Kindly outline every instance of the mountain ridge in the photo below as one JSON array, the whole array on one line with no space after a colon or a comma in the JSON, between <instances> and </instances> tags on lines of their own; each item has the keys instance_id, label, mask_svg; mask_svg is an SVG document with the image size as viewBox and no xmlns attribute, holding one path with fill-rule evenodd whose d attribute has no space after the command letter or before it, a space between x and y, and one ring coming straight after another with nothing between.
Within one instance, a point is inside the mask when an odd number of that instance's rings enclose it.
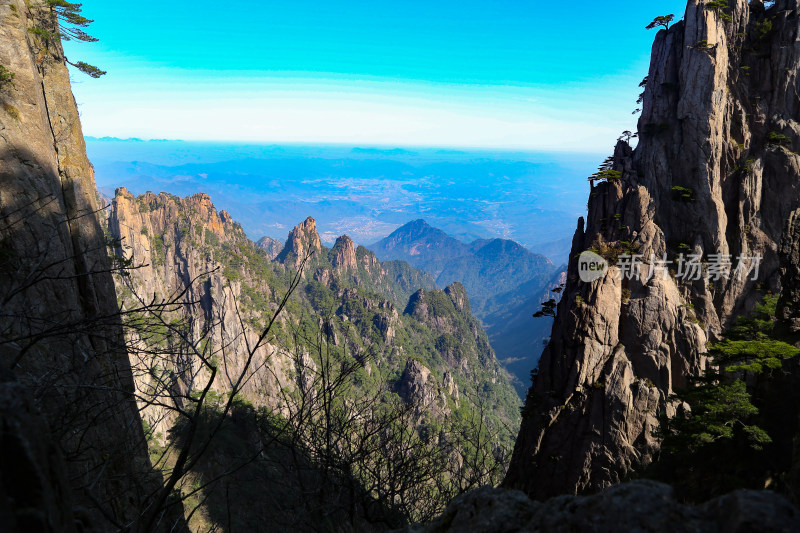
<instances>
[{"instance_id":1,"label":"mountain ridge","mask_svg":"<svg viewBox=\"0 0 800 533\"><path fill-rule=\"evenodd\" d=\"M423 219L416 219L401 226L385 238L370 246L377 256L386 259L400 259L432 275L440 288L456 281L463 284L469 297L473 312L481 320L489 334L492 345L500 347L496 353L515 377L514 384L520 396L524 396L529 380L530 367L535 365L543 341L549 336L550 318L534 320L531 316L549 296L553 277L556 273L556 268L549 259L530 251L519 243L506 239L478 239L465 243L430 225ZM510 322L520 327L508 328Z\"/></svg>"}]
</instances>

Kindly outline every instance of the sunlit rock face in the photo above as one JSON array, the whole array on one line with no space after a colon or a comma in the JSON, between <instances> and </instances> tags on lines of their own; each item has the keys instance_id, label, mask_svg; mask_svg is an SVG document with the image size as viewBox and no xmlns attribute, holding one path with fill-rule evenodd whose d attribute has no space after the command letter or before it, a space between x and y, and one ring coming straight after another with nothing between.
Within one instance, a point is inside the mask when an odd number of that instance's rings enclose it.
<instances>
[{"instance_id":1,"label":"sunlit rock face","mask_svg":"<svg viewBox=\"0 0 800 533\"><path fill-rule=\"evenodd\" d=\"M767 10L761 2L733 1L725 17L702 1L690 0L683 20L656 34L649 73L645 82L637 148L620 141L614 150L613 167L620 177L592 186L586 220L580 220L573 241L567 281L552 334L526 401L523 421L506 484L536 497L596 491L625 479L636 468L648 464L659 447L653 433L659 413L671 414L668 395L706 367L706 342L717 338L733 316L749 310L766 292L780 289L778 250L787 219L800 205L800 102L797 98L800 61L796 1L780 0ZM743 275L691 280L675 275L680 253L701 255L706 269L712 253L730 257L733 270L744 256ZM641 254L645 274L656 260L667 258L671 272L648 279L624 279L615 263L624 254ZM575 257L589 248L599 252L613 263L606 276L591 282L580 281ZM748 271L754 257L761 258L757 270Z\"/></svg>"}]
</instances>

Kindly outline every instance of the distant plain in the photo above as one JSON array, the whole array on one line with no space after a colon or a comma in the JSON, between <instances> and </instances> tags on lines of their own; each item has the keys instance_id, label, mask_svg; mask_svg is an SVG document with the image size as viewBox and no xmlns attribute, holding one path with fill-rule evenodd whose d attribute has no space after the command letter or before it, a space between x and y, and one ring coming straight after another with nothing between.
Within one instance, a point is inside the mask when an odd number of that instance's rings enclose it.
<instances>
[{"instance_id":1,"label":"distant plain","mask_svg":"<svg viewBox=\"0 0 800 533\"><path fill-rule=\"evenodd\" d=\"M496 237L514 240L558 264L566 260L577 219L584 213L588 185L586 179L607 154L523 152L422 148L385 148L326 145L267 145L199 142L98 139L88 137L86 146L95 168L98 189L111 196L115 187L124 186L136 194L164 191L181 196L204 192L210 195L217 208L229 211L253 241L266 235L283 241L291 228L308 216L316 218L322 239L329 245L338 235L347 234L360 245L373 243L408 221L421 218L464 241Z\"/></svg>"}]
</instances>

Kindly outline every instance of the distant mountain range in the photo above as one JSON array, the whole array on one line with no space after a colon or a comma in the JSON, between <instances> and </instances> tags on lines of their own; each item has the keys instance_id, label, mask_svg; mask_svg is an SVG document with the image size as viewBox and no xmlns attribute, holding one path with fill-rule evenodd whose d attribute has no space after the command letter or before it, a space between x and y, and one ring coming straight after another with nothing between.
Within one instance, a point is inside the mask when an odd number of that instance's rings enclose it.
<instances>
[{"instance_id":1,"label":"distant mountain range","mask_svg":"<svg viewBox=\"0 0 800 533\"><path fill-rule=\"evenodd\" d=\"M552 322L546 318L535 319L531 316L550 295L550 290L559 283L560 270L544 256L532 252L514 241L503 239L479 239L467 244L420 219L405 224L387 237L369 246L382 261L402 260L432 275L440 288L455 282L461 282L466 289L474 313L483 323L498 356L515 378L515 386L522 395L529 384L529 372L536 366L544 341L549 335Z\"/></svg>"}]
</instances>

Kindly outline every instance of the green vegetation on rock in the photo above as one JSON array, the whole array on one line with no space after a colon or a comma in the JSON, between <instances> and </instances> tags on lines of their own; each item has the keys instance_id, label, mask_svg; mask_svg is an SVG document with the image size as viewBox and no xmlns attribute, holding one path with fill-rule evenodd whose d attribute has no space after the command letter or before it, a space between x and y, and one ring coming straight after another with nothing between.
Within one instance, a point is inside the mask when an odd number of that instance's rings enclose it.
<instances>
[{"instance_id":1,"label":"green vegetation on rock","mask_svg":"<svg viewBox=\"0 0 800 533\"><path fill-rule=\"evenodd\" d=\"M2 89L6 86L12 86L13 88L15 74L6 67L0 63L0 89Z\"/></svg>"},{"instance_id":2,"label":"green vegetation on rock","mask_svg":"<svg viewBox=\"0 0 800 533\"><path fill-rule=\"evenodd\" d=\"M762 488L770 469L768 447L774 440L763 427L764 420L757 405L763 404L764 388L787 360L800 354L800 349L773 337L777 297L768 294L749 316L738 318L726 334L726 338L710 346L711 365L702 376L690 379L690 387L676 392L670 399L678 410L672 418L662 414L659 433L663 439L660 458L648 469L649 475L672 484L683 498L696 501L739 488Z\"/></svg>"},{"instance_id":3,"label":"green vegetation on rock","mask_svg":"<svg viewBox=\"0 0 800 533\"><path fill-rule=\"evenodd\" d=\"M303 241L285 246L291 251L273 260L247 238L239 226L205 210L203 197L180 198L149 194L137 199L118 196L114 202L125 202L139 214L116 225L130 229L132 237L150 241L154 264L180 265L180 275L159 269L149 279L143 271L132 270L129 291L118 291L123 308L131 308L133 295L146 285L156 287L157 299L188 287L185 308L172 310L148 327L153 332L142 340L153 351L169 352L176 331L185 331L190 342L198 330L204 336L202 352L214 353L208 360L221 369L242 365L241 340L251 337L274 318L280 299L291 290L299 259L303 274L265 340L273 350L250 381L263 384L238 394L254 406L253 417L272 420L272 429L261 437L275 443L288 439L306 459L292 464L301 470L321 468L329 473L327 489L334 492L354 480L353 493L382 502L379 507L411 521L433 516L455 495L483 483L500 483L519 423L519 399L493 352L479 322L471 315L465 288L458 283L443 290L436 289L431 277L398 260L381 264L370 251L343 241L337 249L307 249L308 258L297 257L295 251L314 244L316 235L293 233ZM370 434L372 418L350 412L372 397L372 416L397 419L361 444L383 435L385 447L363 456L348 456L344 447L310 447L323 419L302 417L303 410L329 392L334 385L337 396L324 405L335 410L338 422L326 430L340 442ZM420 480L408 479L404 501L387 499L385 482L371 477L395 438L399 439L397 449L416 450L413 457L394 452L393 463L419 461ZM149 217L154 237L149 237L136 227L138 216ZM253 425L230 428L237 433L256 435ZM287 409L300 411L280 425ZM206 393L209 402L224 390L215 389ZM274 453L285 459L290 450L278 447ZM176 368L176 362L163 361L159 368ZM220 323L226 326L221 335L213 333ZM303 230L311 232L313 220Z\"/></svg>"}]
</instances>

